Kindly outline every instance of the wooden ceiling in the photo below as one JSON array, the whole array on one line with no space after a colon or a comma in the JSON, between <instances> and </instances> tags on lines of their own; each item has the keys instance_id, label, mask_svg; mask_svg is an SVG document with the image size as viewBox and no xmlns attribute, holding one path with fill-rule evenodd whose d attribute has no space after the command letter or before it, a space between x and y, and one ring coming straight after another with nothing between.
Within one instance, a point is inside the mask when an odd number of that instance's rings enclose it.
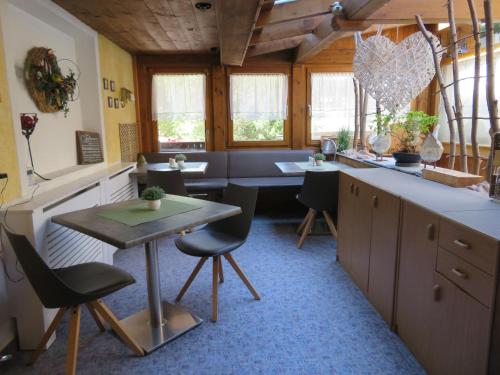
<instances>
[{"instance_id":1,"label":"wooden ceiling","mask_svg":"<svg viewBox=\"0 0 500 375\"><path fill-rule=\"evenodd\" d=\"M220 49L221 63L228 65L241 65L246 56L254 56L294 48L297 62L305 61L325 48L337 39L351 35L356 31L365 31L375 24L415 24L414 16L419 13L427 23L447 22L446 0L344 0L344 18L334 17L330 10L333 0L298 0L274 6L274 0L52 0L69 12L125 49L134 53L208 53L215 48ZM459 22L469 22L468 0L455 0L455 13ZM500 0L493 0L494 17L500 21ZM199 10L194 5L200 1L208 2L213 6L208 10ZM483 13L481 0L475 0L481 18Z\"/></svg>"}]
</instances>

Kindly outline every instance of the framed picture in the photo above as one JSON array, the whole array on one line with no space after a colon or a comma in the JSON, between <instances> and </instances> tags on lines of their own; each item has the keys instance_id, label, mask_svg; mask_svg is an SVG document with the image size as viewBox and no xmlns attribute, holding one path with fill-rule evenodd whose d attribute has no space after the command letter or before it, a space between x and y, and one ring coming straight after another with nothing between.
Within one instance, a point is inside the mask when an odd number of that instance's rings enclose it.
<instances>
[{"instance_id":1,"label":"framed picture","mask_svg":"<svg viewBox=\"0 0 500 375\"><path fill-rule=\"evenodd\" d=\"M114 92L116 88L115 87L115 81L111 80L110 83L110 89L113 93Z\"/></svg>"},{"instance_id":2,"label":"framed picture","mask_svg":"<svg viewBox=\"0 0 500 375\"><path fill-rule=\"evenodd\" d=\"M114 106L117 110L119 107L119 100L118 98L114 98Z\"/></svg>"},{"instance_id":3,"label":"framed picture","mask_svg":"<svg viewBox=\"0 0 500 375\"><path fill-rule=\"evenodd\" d=\"M108 90L109 88L109 83L108 79L104 78L103 79L103 86L104 90Z\"/></svg>"},{"instance_id":4,"label":"framed picture","mask_svg":"<svg viewBox=\"0 0 500 375\"><path fill-rule=\"evenodd\" d=\"M108 96L108 106L109 108L113 108L114 104L113 99L111 96Z\"/></svg>"}]
</instances>

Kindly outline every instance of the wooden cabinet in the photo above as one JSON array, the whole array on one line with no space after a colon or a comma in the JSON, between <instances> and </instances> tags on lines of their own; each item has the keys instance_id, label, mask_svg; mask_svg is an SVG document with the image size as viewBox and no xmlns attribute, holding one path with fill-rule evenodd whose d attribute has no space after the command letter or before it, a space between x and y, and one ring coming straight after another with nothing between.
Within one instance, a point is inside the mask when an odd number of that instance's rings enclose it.
<instances>
[{"instance_id":1,"label":"wooden cabinet","mask_svg":"<svg viewBox=\"0 0 500 375\"><path fill-rule=\"evenodd\" d=\"M355 197L352 193L354 190L354 183L355 179L342 173L340 180L339 197L338 222L337 253L337 257L340 262L347 271L350 272L351 266L351 249L355 230L354 221Z\"/></svg>"}]
</instances>

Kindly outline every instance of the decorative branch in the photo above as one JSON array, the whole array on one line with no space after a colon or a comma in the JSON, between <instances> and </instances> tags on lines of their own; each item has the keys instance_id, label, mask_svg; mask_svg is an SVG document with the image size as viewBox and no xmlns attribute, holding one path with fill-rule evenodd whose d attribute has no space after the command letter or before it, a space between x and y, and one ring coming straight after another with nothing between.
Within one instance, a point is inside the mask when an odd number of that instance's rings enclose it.
<instances>
[{"instance_id":1,"label":"decorative branch","mask_svg":"<svg viewBox=\"0 0 500 375\"><path fill-rule=\"evenodd\" d=\"M439 54L436 50L436 46L433 42L430 32L426 29L421 17L418 15L415 17L420 30L428 43L432 51L434 64L437 77L441 92L443 103L445 110L447 116L450 136L450 142L449 159L448 166L450 169L454 169L455 159L456 142L455 137L455 130L453 122L453 113L448 96L446 91L443 77L440 66Z\"/></svg>"},{"instance_id":2,"label":"decorative branch","mask_svg":"<svg viewBox=\"0 0 500 375\"><path fill-rule=\"evenodd\" d=\"M354 78L353 79L354 86L355 102L355 127L353 139L353 149L357 151L357 145L359 133L360 124L359 120L360 96L360 86L358 81Z\"/></svg>"},{"instance_id":3,"label":"decorative branch","mask_svg":"<svg viewBox=\"0 0 500 375\"><path fill-rule=\"evenodd\" d=\"M366 117L368 102L368 92L364 89L361 86L360 90L362 101L360 117L360 149L363 151L367 149L366 142L366 123L367 115Z\"/></svg>"},{"instance_id":4,"label":"decorative branch","mask_svg":"<svg viewBox=\"0 0 500 375\"><path fill-rule=\"evenodd\" d=\"M471 141L473 158L473 174L479 174L480 170L481 161L478 141L477 138L478 118L479 98L481 56L480 27L474 0L467 0L471 17L474 37L474 55L475 59L474 72L474 81L472 103L471 137Z\"/></svg>"}]
</instances>

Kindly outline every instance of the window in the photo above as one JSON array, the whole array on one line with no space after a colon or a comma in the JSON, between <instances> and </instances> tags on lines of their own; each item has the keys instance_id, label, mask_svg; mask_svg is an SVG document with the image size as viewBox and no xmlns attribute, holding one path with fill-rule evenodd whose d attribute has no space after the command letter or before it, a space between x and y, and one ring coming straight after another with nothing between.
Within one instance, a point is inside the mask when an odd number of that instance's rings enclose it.
<instances>
[{"instance_id":1,"label":"window","mask_svg":"<svg viewBox=\"0 0 500 375\"><path fill-rule=\"evenodd\" d=\"M347 128L354 131L355 100L353 80L353 74L349 72L332 72L328 73L322 72L317 73L313 72L310 75L310 95L309 118L309 142L320 141L322 136L331 136L341 129ZM367 113L369 115L367 119L367 127L368 129L375 113L375 100L369 97Z\"/></svg>"},{"instance_id":2,"label":"window","mask_svg":"<svg viewBox=\"0 0 500 375\"><path fill-rule=\"evenodd\" d=\"M288 84L288 76L284 74L230 74L230 108L232 129L230 143L241 142L273 142L281 143L285 142L285 122L287 118Z\"/></svg>"},{"instance_id":3,"label":"window","mask_svg":"<svg viewBox=\"0 0 500 375\"><path fill-rule=\"evenodd\" d=\"M461 97L463 108L463 117L471 117L472 113L472 99L474 79L464 79L465 78L474 76L474 58L470 58L459 61L459 71L461 80L459 84L461 93ZM439 111L439 123L440 125L438 137L442 142L449 142L449 130L446 113L441 99ZM480 145L490 146L491 139L489 135L489 131L490 127L489 120L478 120L477 140ZM479 117L489 117L486 99L486 87L485 89L486 79L480 79L479 96L479 109L478 113ZM452 63L443 67L443 73L445 84L453 82ZM464 126L466 143L471 144L471 119L464 119ZM495 68L496 72L500 72L500 52L496 52L494 57L495 59ZM486 72L486 67L485 56L481 57L481 71L480 76L485 76ZM500 93L500 74L495 74L495 89L496 93ZM453 86L447 87L450 104L454 106ZM456 137L458 143L458 131L456 131Z\"/></svg>"},{"instance_id":4,"label":"window","mask_svg":"<svg viewBox=\"0 0 500 375\"><path fill-rule=\"evenodd\" d=\"M170 151L191 149L200 150L205 150L205 120L206 74L154 74L152 85L152 110L153 120L157 122L160 151Z\"/></svg>"}]
</instances>

